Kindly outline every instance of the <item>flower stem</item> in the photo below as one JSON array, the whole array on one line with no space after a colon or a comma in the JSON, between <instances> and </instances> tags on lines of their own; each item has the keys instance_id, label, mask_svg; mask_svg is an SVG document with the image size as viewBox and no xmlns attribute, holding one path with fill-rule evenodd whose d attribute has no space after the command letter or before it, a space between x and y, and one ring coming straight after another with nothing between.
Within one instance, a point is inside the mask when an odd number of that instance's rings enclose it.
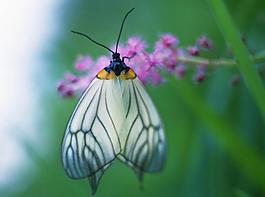
<instances>
[{"instance_id":1,"label":"flower stem","mask_svg":"<svg viewBox=\"0 0 265 197\"><path fill-rule=\"evenodd\" d=\"M207 65L215 67L226 66L234 66L238 65L238 62L234 59L227 59L223 58L217 59L211 59L202 57L186 55L187 56L182 56L178 57L177 61L180 62L185 63L200 64ZM261 52L255 55L252 55L251 58L256 64L261 63L265 63L265 51L261 51Z\"/></svg>"},{"instance_id":2,"label":"flower stem","mask_svg":"<svg viewBox=\"0 0 265 197\"><path fill-rule=\"evenodd\" d=\"M219 27L223 34L224 38L229 45L234 55L239 63L236 66L240 72L245 83L256 103L260 111L264 121L265 121L265 106L264 102L265 98L265 90L263 82L259 75L258 71L255 67L256 62L251 55L249 51L241 40L239 31L236 26L223 0L208 0L210 8L211 8L214 16ZM258 56L259 61L261 56Z\"/></svg>"}]
</instances>

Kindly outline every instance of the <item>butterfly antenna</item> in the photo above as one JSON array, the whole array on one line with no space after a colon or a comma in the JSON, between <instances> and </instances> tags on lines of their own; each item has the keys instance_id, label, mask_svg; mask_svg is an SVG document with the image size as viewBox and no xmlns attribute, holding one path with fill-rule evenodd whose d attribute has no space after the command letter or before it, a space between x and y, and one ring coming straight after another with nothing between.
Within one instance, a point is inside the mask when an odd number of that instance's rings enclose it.
<instances>
[{"instance_id":1,"label":"butterfly antenna","mask_svg":"<svg viewBox=\"0 0 265 197\"><path fill-rule=\"evenodd\" d=\"M87 35L83 33L75 31L72 30L71 32L82 36L88 39L92 42L106 49L112 53L114 54L114 50L113 52L111 49L104 45L96 41Z\"/></svg>"},{"instance_id":2,"label":"butterfly antenna","mask_svg":"<svg viewBox=\"0 0 265 197\"><path fill-rule=\"evenodd\" d=\"M131 10L127 12L122 22L118 37L116 44L115 51L115 53L117 53L118 47L119 42L123 28L125 21L127 17L135 8L132 8Z\"/></svg>"}]
</instances>

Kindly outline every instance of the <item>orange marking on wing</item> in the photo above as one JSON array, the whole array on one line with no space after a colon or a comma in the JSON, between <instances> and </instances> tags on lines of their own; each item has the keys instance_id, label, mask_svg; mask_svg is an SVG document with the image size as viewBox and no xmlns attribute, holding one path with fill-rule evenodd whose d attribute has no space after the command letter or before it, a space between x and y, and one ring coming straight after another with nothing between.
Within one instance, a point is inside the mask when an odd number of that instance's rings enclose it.
<instances>
[{"instance_id":1,"label":"orange marking on wing","mask_svg":"<svg viewBox=\"0 0 265 197\"><path fill-rule=\"evenodd\" d=\"M127 72L123 72L120 74L120 78L124 80L130 79L134 79L136 76L135 71L134 73L133 69L130 68Z\"/></svg>"},{"instance_id":2,"label":"orange marking on wing","mask_svg":"<svg viewBox=\"0 0 265 197\"><path fill-rule=\"evenodd\" d=\"M108 72L104 69L103 69L97 74L97 78L107 80L116 78L116 76L114 72L112 71Z\"/></svg>"}]
</instances>

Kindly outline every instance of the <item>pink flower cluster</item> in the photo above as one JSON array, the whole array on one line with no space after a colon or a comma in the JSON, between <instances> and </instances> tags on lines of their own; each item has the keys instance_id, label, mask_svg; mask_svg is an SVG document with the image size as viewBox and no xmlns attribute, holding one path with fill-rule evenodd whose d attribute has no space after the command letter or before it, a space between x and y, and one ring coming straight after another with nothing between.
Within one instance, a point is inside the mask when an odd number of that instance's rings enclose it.
<instances>
[{"instance_id":1,"label":"pink flower cluster","mask_svg":"<svg viewBox=\"0 0 265 197\"><path fill-rule=\"evenodd\" d=\"M143 83L156 85L164 82L165 80L159 72L162 69L174 74L179 78L183 78L185 76L187 68L185 64L178 62L179 58L187 55L198 56L201 48L208 49L212 48L212 43L205 35L199 38L195 46L191 46L186 49L179 47L179 40L173 34L162 34L155 44L154 50L151 52L147 52L147 45L145 41L139 37L130 37L125 44L120 44L118 51L121 55L121 57L133 57L130 59L125 59L126 65L132 68ZM65 73L64 79L58 83L57 89L62 96L69 97L73 95L77 92L83 91L93 79L99 71L110 64L111 56L101 56L94 61L89 55L84 55L78 57L75 63L75 69L79 72L78 75L69 72ZM205 80L205 71L206 67L203 65L196 65L196 70L193 79L198 82Z\"/></svg>"}]
</instances>

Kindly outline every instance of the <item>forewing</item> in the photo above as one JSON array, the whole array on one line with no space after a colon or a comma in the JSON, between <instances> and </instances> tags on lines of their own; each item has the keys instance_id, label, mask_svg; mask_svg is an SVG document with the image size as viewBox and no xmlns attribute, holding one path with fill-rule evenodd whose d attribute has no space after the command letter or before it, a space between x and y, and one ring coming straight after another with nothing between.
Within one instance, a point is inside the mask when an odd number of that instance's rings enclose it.
<instances>
[{"instance_id":1,"label":"forewing","mask_svg":"<svg viewBox=\"0 0 265 197\"><path fill-rule=\"evenodd\" d=\"M145 90L142 84L138 78L132 80L128 80L128 86L126 94L129 96L124 97L124 106L127 106L125 112L126 110L125 122L123 126L123 129L120 134L120 137L122 144L123 149L121 154L119 157L122 161L128 164L135 169L136 172L141 175L144 172L156 172L162 169L165 160L166 154L166 144L163 129L159 115L151 99Z\"/></svg>"},{"instance_id":2,"label":"forewing","mask_svg":"<svg viewBox=\"0 0 265 197\"><path fill-rule=\"evenodd\" d=\"M95 78L84 93L77 105L71 117L65 132L62 147L62 159L65 170L70 177L75 179L80 178L89 177L90 184L94 192L101 176L106 168L116 157L120 150L120 145L117 130L118 125L116 125L114 121L118 122L118 119L113 120L110 114L113 113L119 114L119 108L114 100L113 96L111 80L102 80Z\"/></svg>"}]
</instances>

